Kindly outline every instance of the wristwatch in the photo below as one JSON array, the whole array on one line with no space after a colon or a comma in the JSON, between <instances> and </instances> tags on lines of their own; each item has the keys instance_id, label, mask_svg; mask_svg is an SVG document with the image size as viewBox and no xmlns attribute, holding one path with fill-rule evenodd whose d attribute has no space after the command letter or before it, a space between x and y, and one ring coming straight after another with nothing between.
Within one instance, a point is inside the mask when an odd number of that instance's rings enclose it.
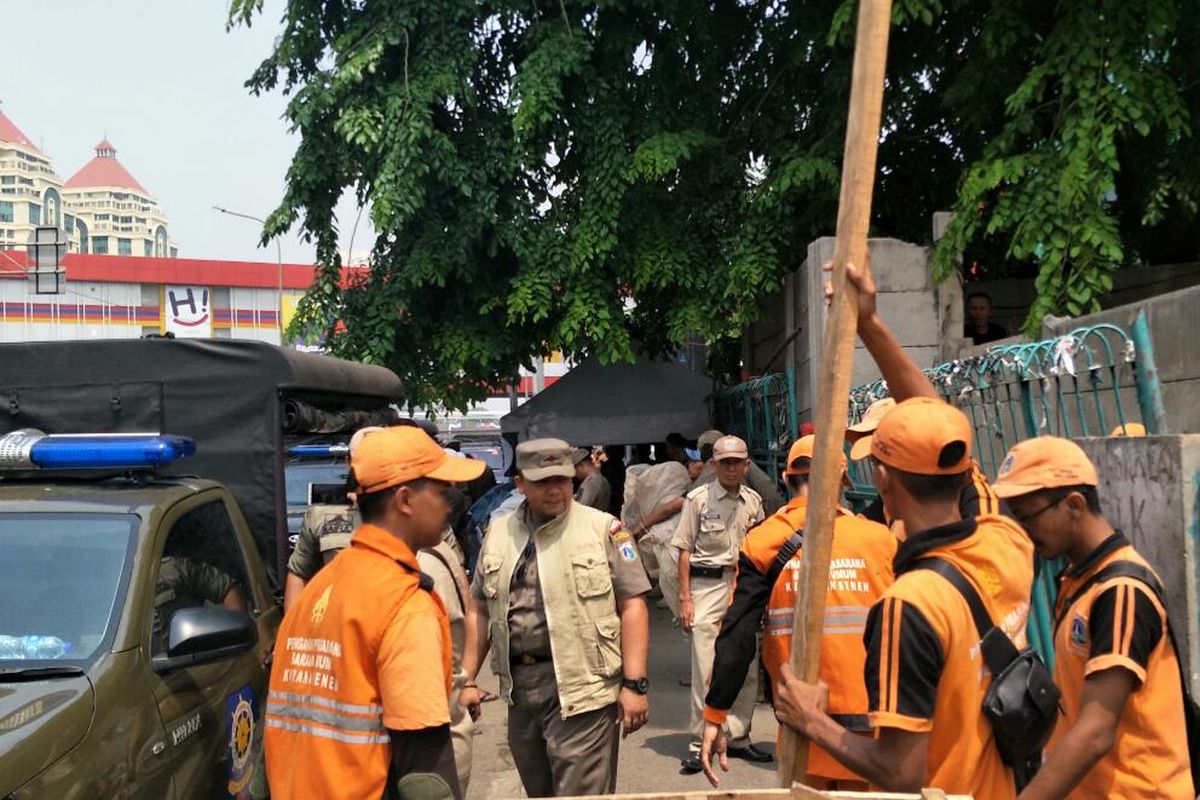
<instances>
[{"instance_id":1,"label":"wristwatch","mask_svg":"<svg viewBox=\"0 0 1200 800\"><path fill-rule=\"evenodd\" d=\"M649 682L646 677L635 679L623 679L621 684L622 688L629 689L639 694L644 695L648 694Z\"/></svg>"}]
</instances>

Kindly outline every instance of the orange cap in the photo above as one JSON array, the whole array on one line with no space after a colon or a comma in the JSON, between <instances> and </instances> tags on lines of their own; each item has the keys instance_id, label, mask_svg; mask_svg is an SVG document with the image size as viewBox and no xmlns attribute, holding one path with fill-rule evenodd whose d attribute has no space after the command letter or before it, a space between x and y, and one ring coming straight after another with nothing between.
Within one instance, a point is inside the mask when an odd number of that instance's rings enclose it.
<instances>
[{"instance_id":1,"label":"orange cap","mask_svg":"<svg viewBox=\"0 0 1200 800\"><path fill-rule=\"evenodd\" d=\"M1127 422L1122 425L1118 425L1110 432L1109 437L1144 437L1148 434L1143 424L1134 422Z\"/></svg>"},{"instance_id":2,"label":"orange cap","mask_svg":"<svg viewBox=\"0 0 1200 800\"><path fill-rule=\"evenodd\" d=\"M993 489L999 498L1016 497L1046 489L1083 485L1098 486L1099 480L1097 470L1082 449L1072 441L1049 435L1020 442L1010 450L1002 463Z\"/></svg>"},{"instance_id":3,"label":"orange cap","mask_svg":"<svg viewBox=\"0 0 1200 800\"><path fill-rule=\"evenodd\" d=\"M464 482L479 477L486 467L485 461L462 458L452 458L431 438L418 427L389 427L363 437L351 456L351 464L360 495L368 494L421 478L427 478L451 482Z\"/></svg>"},{"instance_id":4,"label":"orange cap","mask_svg":"<svg viewBox=\"0 0 1200 800\"><path fill-rule=\"evenodd\" d=\"M809 474L815 445L815 435L809 434L795 441L789 451L785 468L785 475L804 475ZM843 474L846 472L847 466L845 455L842 453L840 466Z\"/></svg>"},{"instance_id":5,"label":"orange cap","mask_svg":"<svg viewBox=\"0 0 1200 800\"><path fill-rule=\"evenodd\" d=\"M952 475L961 473L971 468L972 429L967 417L958 409L941 400L927 397L916 397L901 402L885 415L870 438L870 455L883 464L907 472L924 475ZM963 444L958 457L948 460L946 448L955 443Z\"/></svg>"}]
</instances>

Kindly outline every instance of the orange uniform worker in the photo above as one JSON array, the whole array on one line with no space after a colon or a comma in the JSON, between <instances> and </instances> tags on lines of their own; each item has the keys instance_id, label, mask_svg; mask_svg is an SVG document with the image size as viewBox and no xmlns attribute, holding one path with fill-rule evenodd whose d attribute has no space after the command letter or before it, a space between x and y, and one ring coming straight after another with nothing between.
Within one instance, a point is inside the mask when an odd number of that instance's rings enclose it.
<instances>
[{"instance_id":1,"label":"orange uniform worker","mask_svg":"<svg viewBox=\"0 0 1200 800\"><path fill-rule=\"evenodd\" d=\"M461 798L450 734L451 641L445 609L432 590L433 582L419 571L415 551L438 544L447 523L449 483L472 480L485 468L484 462L449 457L426 433L414 427L396 427L366 435L351 458L363 523L353 534L350 546L308 583L282 622L278 635L267 700L265 745L268 778L273 798L358 797Z\"/></svg>"},{"instance_id":2,"label":"orange uniform worker","mask_svg":"<svg viewBox=\"0 0 1200 800\"><path fill-rule=\"evenodd\" d=\"M768 616L762 658L773 688L790 656L795 603L801 559L802 533L806 518L810 473L815 437L808 434L791 446L783 477L793 497L785 506L748 533L741 549L733 597L717 641L712 680L705 701L705 727L701 755L706 774L715 787L719 782L711 762L715 754L726 771L724 722L727 709L733 705L755 653L755 631L765 610ZM840 509L835 523L825 625L821 646L821 677L830 688L829 714L848 730L869 735L868 700L862 677L866 658L863 636L868 611L893 581L892 563L897 547L896 539L886 527ZM866 790L867 783L814 744L810 751L807 784L819 789Z\"/></svg>"},{"instance_id":3,"label":"orange uniform worker","mask_svg":"<svg viewBox=\"0 0 1200 800\"><path fill-rule=\"evenodd\" d=\"M1168 800L1192 800L1196 795L1190 767L1180 666L1171 636L1159 579L1122 533L1114 530L1101 513L1097 471L1081 448L1069 440L1047 436L1021 442L1007 454L994 488L1024 528L1040 554L1049 557L1065 556L1069 562L1059 593L1056 611L1054 680L1062 691L1062 721L1056 726L1043 767L1021 794L1022 800L1096 800L1113 797L1153 797Z\"/></svg>"},{"instance_id":4,"label":"orange uniform worker","mask_svg":"<svg viewBox=\"0 0 1200 800\"><path fill-rule=\"evenodd\" d=\"M958 504L975 471L971 459L972 427L963 413L937 398L934 388L876 312L875 285L869 272L847 264L845 277L857 288L858 334L899 404L883 417L872 437L870 448L874 481L889 517L903 523L907 532L894 560L895 580L869 614L865 639L868 652L865 679L876 739L852 735L827 715L824 686L803 683L784 665L775 698L776 717L800 731L870 783L885 790L913 792L927 785L980 800L1010 800L1016 796L1015 776L1002 761L990 723L981 706L992 679L981 658L978 632L966 600L948 580L931 570L913 568L923 558L938 558L954 567L977 592L994 624L1019 648L1023 647L1033 577L1032 546L1016 522L997 514L963 515Z\"/></svg>"}]
</instances>

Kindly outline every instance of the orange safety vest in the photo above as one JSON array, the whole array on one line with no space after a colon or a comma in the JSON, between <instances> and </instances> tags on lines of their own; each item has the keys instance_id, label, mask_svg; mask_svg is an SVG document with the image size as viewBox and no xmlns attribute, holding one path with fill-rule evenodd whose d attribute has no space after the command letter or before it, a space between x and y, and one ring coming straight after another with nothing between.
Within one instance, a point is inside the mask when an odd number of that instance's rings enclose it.
<instances>
[{"instance_id":1,"label":"orange safety vest","mask_svg":"<svg viewBox=\"0 0 1200 800\"><path fill-rule=\"evenodd\" d=\"M893 580L893 559L898 545L888 528L840 509L835 520L830 573L821 646L819 678L829 686L828 714L848 729L863 732L869 731L868 699L863 677L866 657L863 635L868 612ZM776 580L769 598L762 659L773 686L778 684L781 666L790 659L795 604L800 572L802 549L793 556ZM766 572L771 564L758 564L768 553L777 553L784 542L805 525L806 504L803 498L796 498L749 534L742 551ZM810 744L808 771L812 776L834 780L864 780L817 746Z\"/></svg>"},{"instance_id":2,"label":"orange safety vest","mask_svg":"<svg viewBox=\"0 0 1200 800\"><path fill-rule=\"evenodd\" d=\"M313 577L284 619L278 632L268 695L265 740L267 773L272 796L278 800L321 797L381 797L384 793L391 757L390 735L384 723L383 692L379 686L377 656L385 632L400 610L411 603L428 604L428 613L438 614L443 632L442 640L413 643L428 648L427 658L442 657L448 699L451 676L450 638L446 613L439 599L423 584L415 556L401 540L371 524L358 527L349 547Z\"/></svg>"}]
</instances>

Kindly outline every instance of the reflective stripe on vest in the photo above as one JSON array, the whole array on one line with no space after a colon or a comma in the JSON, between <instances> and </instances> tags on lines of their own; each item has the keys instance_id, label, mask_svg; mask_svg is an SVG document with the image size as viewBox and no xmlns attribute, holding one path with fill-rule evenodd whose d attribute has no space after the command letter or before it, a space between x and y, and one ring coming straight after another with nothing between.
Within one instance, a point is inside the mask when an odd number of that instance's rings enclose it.
<instances>
[{"instance_id":1,"label":"reflective stripe on vest","mask_svg":"<svg viewBox=\"0 0 1200 800\"><path fill-rule=\"evenodd\" d=\"M854 634L861 635L864 631L869 608L858 606L833 606L825 608L823 634ZM794 608L770 608L765 633L772 636L793 636Z\"/></svg>"}]
</instances>

